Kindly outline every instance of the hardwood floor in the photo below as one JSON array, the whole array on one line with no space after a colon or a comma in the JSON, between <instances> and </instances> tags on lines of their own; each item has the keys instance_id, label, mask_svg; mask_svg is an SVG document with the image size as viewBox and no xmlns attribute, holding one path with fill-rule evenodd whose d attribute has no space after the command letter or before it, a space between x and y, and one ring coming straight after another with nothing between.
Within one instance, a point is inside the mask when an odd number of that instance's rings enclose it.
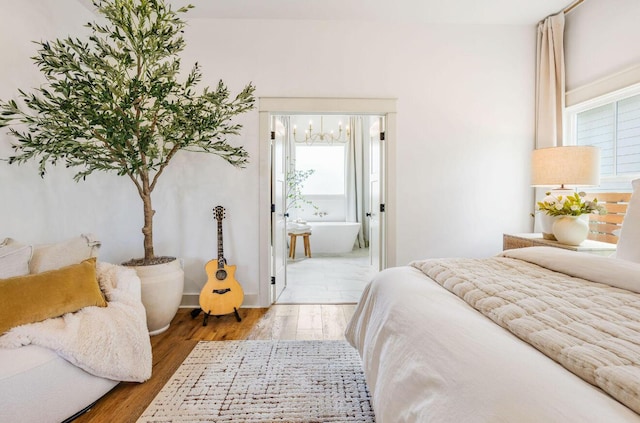
<instances>
[{"instance_id":1,"label":"hardwood floor","mask_svg":"<svg viewBox=\"0 0 640 423\"><path fill-rule=\"evenodd\" d=\"M238 323L233 315L228 315L217 318L210 318L207 327L202 326L202 314L193 320L190 315L190 309L180 309L167 331L151 338L153 357L153 370L151 379L141 384L135 383L121 383L104 397L88 412L76 419L73 423L124 423L135 422L171 376L198 342L202 340L329 340L344 339L344 330L355 309L355 303L345 305L275 305L268 309L240 309L242 321Z\"/></svg>"}]
</instances>

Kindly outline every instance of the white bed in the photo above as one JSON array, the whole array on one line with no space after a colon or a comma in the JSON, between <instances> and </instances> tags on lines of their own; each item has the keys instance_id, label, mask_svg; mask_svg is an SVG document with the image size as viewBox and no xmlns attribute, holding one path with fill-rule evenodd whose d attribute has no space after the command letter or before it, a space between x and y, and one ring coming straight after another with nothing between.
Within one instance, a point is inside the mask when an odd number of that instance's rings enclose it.
<instances>
[{"instance_id":1,"label":"white bed","mask_svg":"<svg viewBox=\"0 0 640 423\"><path fill-rule=\"evenodd\" d=\"M487 317L423 272L427 267L436 280L446 273L449 278L444 284L472 301L478 290L463 280L475 271L473 264L458 274L451 274L457 259L441 259L385 270L378 274L367 287L346 332L347 339L360 352L378 423L419 422L640 422L640 416L600 388L584 380L492 320L497 314ZM576 253L544 247L533 247L504 253L513 257L488 258L497 262L521 263L533 280L525 292L543 278L536 272L550 272L551 288L563 270L575 273L568 283L584 283L588 289L600 289L598 284L579 279L583 276L592 281L615 275L610 282L618 288L604 288L613 293L595 295L595 301L607 304L610 295L617 301L624 292L636 298L625 298L623 307L612 306L637 317L640 295L628 289L640 290L640 263ZM637 412L637 401L640 396L640 322L622 322L626 350L632 357L613 370L624 372L629 386L614 388L632 397L629 401ZM484 298L474 305L491 309L497 300ZM518 295L518 307L527 309L527 299ZM495 291L499 301L512 289L509 285L506 291ZM492 291L495 274L483 291ZM521 277L506 275L507 284ZM518 331L519 318L509 322ZM597 312L607 321L606 308ZM572 357L564 357L571 365L576 365ZM582 325L571 315L572 325ZM556 270L543 270L546 265ZM578 294L577 303L583 303Z\"/></svg>"}]
</instances>

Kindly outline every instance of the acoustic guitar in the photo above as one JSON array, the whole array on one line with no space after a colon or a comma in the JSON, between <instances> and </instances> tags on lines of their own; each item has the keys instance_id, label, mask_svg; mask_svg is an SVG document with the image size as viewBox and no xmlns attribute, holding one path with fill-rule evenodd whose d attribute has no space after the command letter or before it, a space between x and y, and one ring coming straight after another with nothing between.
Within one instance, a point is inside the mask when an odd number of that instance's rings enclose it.
<instances>
[{"instance_id":1,"label":"acoustic guitar","mask_svg":"<svg viewBox=\"0 0 640 423\"><path fill-rule=\"evenodd\" d=\"M236 266L227 264L223 251L223 238L222 221L225 216L225 209L221 206L214 207L214 215L217 222L218 248L218 256L217 260L211 260L205 264L205 270L208 277L207 282L202 289L199 298L199 302L201 309L205 314L203 326L206 326L207 320L210 315L218 316L227 314L234 313L238 322L242 320L241 319L237 309L242 305L244 295L242 287L235 278Z\"/></svg>"}]
</instances>

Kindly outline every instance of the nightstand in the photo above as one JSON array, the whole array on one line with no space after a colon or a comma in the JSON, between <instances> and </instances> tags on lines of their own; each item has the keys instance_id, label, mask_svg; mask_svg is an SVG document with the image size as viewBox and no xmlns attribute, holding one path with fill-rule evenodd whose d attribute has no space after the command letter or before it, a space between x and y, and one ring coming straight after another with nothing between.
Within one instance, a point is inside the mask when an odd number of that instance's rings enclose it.
<instances>
[{"instance_id":1,"label":"nightstand","mask_svg":"<svg viewBox=\"0 0 640 423\"><path fill-rule=\"evenodd\" d=\"M599 255L609 256L616 251L616 245L614 244L591 240L587 239L578 246L573 246L560 243L556 241L548 240L543 238L541 233L521 233L519 234L503 234L503 250L536 246L548 246L570 250L584 252Z\"/></svg>"}]
</instances>

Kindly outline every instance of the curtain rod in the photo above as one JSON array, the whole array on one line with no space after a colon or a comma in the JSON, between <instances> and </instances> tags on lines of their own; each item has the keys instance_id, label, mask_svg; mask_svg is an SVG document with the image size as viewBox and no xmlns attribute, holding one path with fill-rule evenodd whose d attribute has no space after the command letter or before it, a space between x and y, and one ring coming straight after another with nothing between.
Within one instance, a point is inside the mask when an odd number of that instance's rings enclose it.
<instances>
[{"instance_id":1,"label":"curtain rod","mask_svg":"<svg viewBox=\"0 0 640 423\"><path fill-rule=\"evenodd\" d=\"M578 0L576 1L564 9L563 10L563 11L566 15L568 13L585 1L583 0Z\"/></svg>"}]
</instances>

